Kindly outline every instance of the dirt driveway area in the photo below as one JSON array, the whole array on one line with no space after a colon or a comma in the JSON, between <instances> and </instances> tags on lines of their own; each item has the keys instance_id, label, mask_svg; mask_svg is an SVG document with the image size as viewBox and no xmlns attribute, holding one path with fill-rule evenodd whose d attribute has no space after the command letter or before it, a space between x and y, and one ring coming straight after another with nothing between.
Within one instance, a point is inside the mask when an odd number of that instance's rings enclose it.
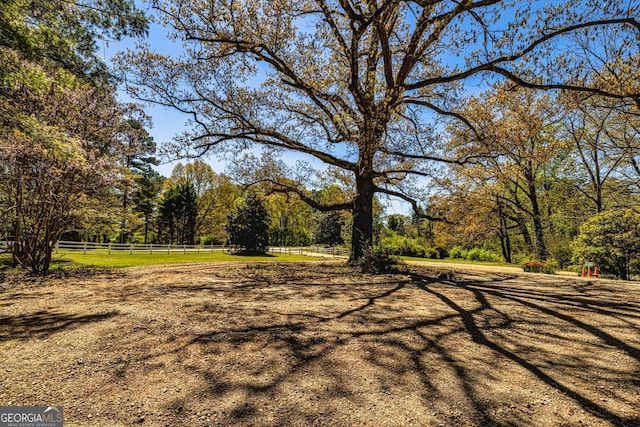
<instances>
[{"instance_id":1,"label":"dirt driveway area","mask_svg":"<svg viewBox=\"0 0 640 427\"><path fill-rule=\"evenodd\" d=\"M400 426L640 426L640 284L506 272L464 271L445 274L433 267L411 265L409 273L376 276L356 274L341 264L323 261L314 263L181 265L126 269L38 281L0 283L0 405L63 405L67 426L198 426L221 425L281 426Z\"/></svg>"}]
</instances>

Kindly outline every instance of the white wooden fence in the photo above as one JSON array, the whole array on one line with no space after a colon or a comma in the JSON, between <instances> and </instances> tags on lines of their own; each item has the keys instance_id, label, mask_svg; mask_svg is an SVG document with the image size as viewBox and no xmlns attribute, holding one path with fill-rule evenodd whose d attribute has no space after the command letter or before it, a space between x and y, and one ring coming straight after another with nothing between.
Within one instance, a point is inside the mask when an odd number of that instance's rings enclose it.
<instances>
[{"instance_id":1,"label":"white wooden fence","mask_svg":"<svg viewBox=\"0 0 640 427\"><path fill-rule=\"evenodd\" d=\"M153 254L202 253L207 253L222 252L231 253L235 248L231 246L219 245L176 245L154 244L131 244L84 242L58 241L55 247L54 253L74 252L91 253L101 252L109 255L113 253L144 254ZM277 246L269 247L267 252L276 253L306 255L327 256L348 256L348 251L344 248L330 247L314 246L297 246L293 247ZM5 242L8 246L11 242Z\"/></svg>"},{"instance_id":2,"label":"white wooden fence","mask_svg":"<svg viewBox=\"0 0 640 427\"><path fill-rule=\"evenodd\" d=\"M90 253L120 254L124 253L133 254L167 254L206 253L223 252L232 253L235 247L222 245L176 245L154 244L130 244L86 242L58 241L53 252L58 253L72 252L85 254ZM341 256L349 256L348 249L337 247L326 247L315 245L310 246L296 246L292 247L284 246L273 246L268 248L268 252L275 253L338 257ZM13 242L5 240L0 240L0 253L5 252L9 252Z\"/></svg>"}]
</instances>

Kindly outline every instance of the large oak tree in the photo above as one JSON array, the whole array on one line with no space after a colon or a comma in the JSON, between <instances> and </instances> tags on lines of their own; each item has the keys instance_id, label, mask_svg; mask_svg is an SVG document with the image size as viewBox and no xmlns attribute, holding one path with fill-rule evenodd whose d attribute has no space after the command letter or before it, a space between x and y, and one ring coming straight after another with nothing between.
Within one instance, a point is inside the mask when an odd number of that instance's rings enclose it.
<instances>
[{"instance_id":1,"label":"large oak tree","mask_svg":"<svg viewBox=\"0 0 640 427\"><path fill-rule=\"evenodd\" d=\"M467 87L487 80L505 79L530 88L580 90L621 99L633 94L622 93L601 82L585 80L588 63L573 46L577 34L597 40L603 27L614 28L621 48L618 64L630 63L638 48L638 3L625 1L567 0L558 5L537 1L461 0L373 0L363 1L341 0L160 0L153 4L173 36L184 43L184 54L172 58L146 48L123 57L130 73L132 93L142 99L176 108L192 116L191 138L182 138L183 147L200 154L219 146L226 150L259 144L306 154L352 174L355 188L353 201L328 206L315 201L289 180L280 183L279 190L297 192L316 207L324 210L349 209L353 212L352 260L357 260L372 243L374 194L381 193L406 200L421 213L419 188L414 179L430 174L431 161L466 162L466 158L443 158L439 152L441 120L457 120L473 129L473 124L460 114L458 94Z\"/></svg>"}]
</instances>

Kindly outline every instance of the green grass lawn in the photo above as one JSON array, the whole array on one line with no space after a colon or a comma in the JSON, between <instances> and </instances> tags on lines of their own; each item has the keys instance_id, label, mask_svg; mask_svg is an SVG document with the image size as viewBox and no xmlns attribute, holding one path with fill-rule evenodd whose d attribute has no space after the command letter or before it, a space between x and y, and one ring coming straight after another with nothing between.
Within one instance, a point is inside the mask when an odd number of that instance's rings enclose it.
<instances>
[{"instance_id":1,"label":"green grass lawn","mask_svg":"<svg viewBox=\"0 0 640 427\"><path fill-rule=\"evenodd\" d=\"M508 267L520 267L519 265L506 263L507 262L496 262L474 261L463 259L455 259L451 258L439 259L432 259L428 258L414 257L402 256L401 259L405 261L426 262L432 262L446 264L458 264L481 265L501 266Z\"/></svg>"},{"instance_id":2,"label":"green grass lawn","mask_svg":"<svg viewBox=\"0 0 640 427\"><path fill-rule=\"evenodd\" d=\"M290 262L297 261L322 260L313 257L294 254L290 255L277 253L258 256L250 256L232 255L217 251L212 253L203 251L199 254L194 252L188 252L184 254L176 251L170 254L158 252L152 254L144 253L133 253L125 252L119 253L112 251L110 255L105 251L89 251L85 254L79 251L77 252L61 252L54 255L51 264L51 271L59 268L66 269L85 267L114 268L152 265L212 262L241 262L264 261ZM0 258L0 267L10 266L11 262L10 254L2 254Z\"/></svg>"},{"instance_id":3,"label":"green grass lawn","mask_svg":"<svg viewBox=\"0 0 640 427\"><path fill-rule=\"evenodd\" d=\"M195 252L173 252L169 254L159 251L152 254L136 252L131 254L127 251L109 253L105 251L89 251L85 254L81 251L72 251L64 252L55 253L51 264L51 270L60 269L70 269L83 267L116 268L152 265L212 262L242 262L265 261L288 262L316 260L317 261L323 260L323 258L293 254L270 253L262 256L249 256L233 255L218 251L212 252L203 251L199 254ZM479 265L516 266L512 264L493 262L483 262L455 259L428 259L416 257L401 257L404 261L429 262L436 262L444 264L472 264ZM9 267L11 263L11 258L9 254L1 254L0 259L0 267Z\"/></svg>"}]
</instances>

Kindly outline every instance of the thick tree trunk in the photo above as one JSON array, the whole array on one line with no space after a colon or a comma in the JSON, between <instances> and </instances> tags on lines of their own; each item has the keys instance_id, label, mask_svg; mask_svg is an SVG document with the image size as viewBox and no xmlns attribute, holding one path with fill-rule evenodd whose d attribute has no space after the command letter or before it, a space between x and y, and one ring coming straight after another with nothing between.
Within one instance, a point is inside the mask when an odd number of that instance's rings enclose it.
<instances>
[{"instance_id":1,"label":"thick tree trunk","mask_svg":"<svg viewBox=\"0 0 640 427\"><path fill-rule=\"evenodd\" d=\"M535 242L536 253L536 257L541 260L547 260L548 254L546 247L542 225L541 217L539 213L534 213L533 221Z\"/></svg>"},{"instance_id":2,"label":"thick tree trunk","mask_svg":"<svg viewBox=\"0 0 640 427\"><path fill-rule=\"evenodd\" d=\"M372 247L373 243L373 208L374 186L373 178L371 173L361 173L356 179L356 196L354 201L353 214L353 223L351 247L351 255L348 263L353 264L362 257L367 249Z\"/></svg>"},{"instance_id":3,"label":"thick tree trunk","mask_svg":"<svg viewBox=\"0 0 640 427\"><path fill-rule=\"evenodd\" d=\"M507 223L507 220L503 212L501 204L498 201L498 211L499 215L500 227L499 237L500 237L502 253L504 258L507 263L511 263L511 245Z\"/></svg>"},{"instance_id":4,"label":"thick tree trunk","mask_svg":"<svg viewBox=\"0 0 640 427\"><path fill-rule=\"evenodd\" d=\"M525 247L529 249L533 249L534 247L533 241L528 228L526 218L518 214L516 222L518 230L523 239Z\"/></svg>"},{"instance_id":5,"label":"thick tree trunk","mask_svg":"<svg viewBox=\"0 0 640 427\"><path fill-rule=\"evenodd\" d=\"M603 201L602 190L602 186L603 185L600 184L596 185L596 195L595 199L596 209L596 214L601 213L603 210Z\"/></svg>"},{"instance_id":6,"label":"thick tree trunk","mask_svg":"<svg viewBox=\"0 0 640 427\"><path fill-rule=\"evenodd\" d=\"M127 191L125 189L123 196L122 210L122 214L120 228L120 236L119 243L123 244L126 243L126 231L125 233L126 225L126 213L128 205L127 201L128 195L127 196Z\"/></svg>"},{"instance_id":7,"label":"thick tree trunk","mask_svg":"<svg viewBox=\"0 0 640 427\"><path fill-rule=\"evenodd\" d=\"M119 243L122 244L126 243L125 229L126 227L126 218L128 203L128 193L127 188L125 183L125 187L123 188L122 209L121 226ZM126 155L125 167L129 170L131 166L131 157ZM131 144L129 141L128 149L130 149Z\"/></svg>"},{"instance_id":8,"label":"thick tree trunk","mask_svg":"<svg viewBox=\"0 0 640 427\"><path fill-rule=\"evenodd\" d=\"M545 242L544 233L542 222L542 215L540 211L540 207L538 201L534 178L532 176L528 177L529 195L531 206L532 219L534 232L534 237L536 257L541 260L547 260L548 254Z\"/></svg>"},{"instance_id":9,"label":"thick tree trunk","mask_svg":"<svg viewBox=\"0 0 640 427\"><path fill-rule=\"evenodd\" d=\"M20 260L23 259L23 255L21 247L22 235L21 223L20 220L22 216L22 183L20 179L18 179L15 184L15 192L16 196L15 201L15 210L13 228L12 260L12 266L16 267L20 265Z\"/></svg>"}]
</instances>

